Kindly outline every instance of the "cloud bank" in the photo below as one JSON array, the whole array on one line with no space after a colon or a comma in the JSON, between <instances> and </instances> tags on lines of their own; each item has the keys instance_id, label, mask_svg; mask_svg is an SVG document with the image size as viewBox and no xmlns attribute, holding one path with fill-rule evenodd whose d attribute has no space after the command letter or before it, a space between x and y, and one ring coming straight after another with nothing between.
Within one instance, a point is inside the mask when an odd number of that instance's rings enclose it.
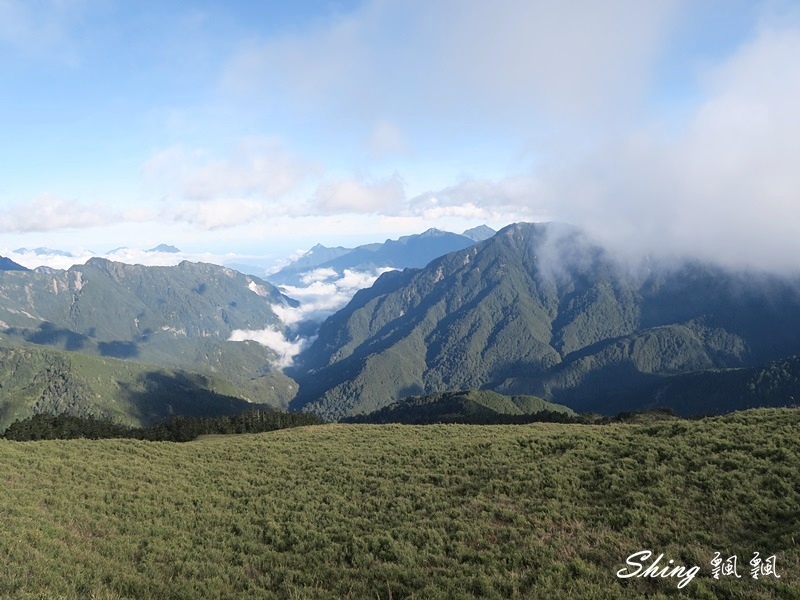
<instances>
[{"instance_id":1,"label":"cloud bank","mask_svg":"<svg viewBox=\"0 0 800 600\"><path fill-rule=\"evenodd\" d=\"M87 205L71 200L67 200L48 194L43 194L35 199L29 204L16 206L0 213L0 232L42 232L53 231L67 228L74 229L83 229L102 226L121 220L125 217L117 210L105 204L97 204Z\"/></svg>"},{"instance_id":2,"label":"cloud bank","mask_svg":"<svg viewBox=\"0 0 800 600\"><path fill-rule=\"evenodd\" d=\"M632 252L668 253L697 256L731 265L770 269L797 269L796 257L800 252L800 236L796 235L800 217L800 169L800 114L795 105L800 93L800 72L795 65L800 52L800 28L764 27L749 44L703 77L706 96L679 132L654 125L610 142L584 161L542 181L540 201L564 219L588 228L607 242Z\"/></svg>"},{"instance_id":3,"label":"cloud bank","mask_svg":"<svg viewBox=\"0 0 800 600\"><path fill-rule=\"evenodd\" d=\"M289 340L282 332L271 329L264 329L262 330L237 330L233 331L228 341L239 342L250 340L258 343L273 350L277 353L278 357L274 363L276 367L285 368L292 365L295 357L311 342L306 338L301 338L294 340Z\"/></svg>"},{"instance_id":4,"label":"cloud bank","mask_svg":"<svg viewBox=\"0 0 800 600\"><path fill-rule=\"evenodd\" d=\"M346 270L340 275L332 269L316 269L308 272L302 277L303 286L280 286L281 292L301 302L298 307L275 305L273 310L287 329L288 335L274 328L268 328L261 330L235 330L229 340L234 341L253 340L275 351L279 357L275 365L286 368L292 365L295 357L317 339L315 334L300 333L309 331L308 324L313 324L314 332L324 319L344 307L358 290L371 286L382 273L392 270L391 268L381 268L371 272L362 272Z\"/></svg>"}]
</instances>

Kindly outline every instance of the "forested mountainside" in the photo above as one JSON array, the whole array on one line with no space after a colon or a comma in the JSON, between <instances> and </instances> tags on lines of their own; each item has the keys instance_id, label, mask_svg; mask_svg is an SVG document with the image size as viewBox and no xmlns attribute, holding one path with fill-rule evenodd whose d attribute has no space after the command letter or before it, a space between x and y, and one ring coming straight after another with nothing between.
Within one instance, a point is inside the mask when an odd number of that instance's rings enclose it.
<instances>
[{"instance_id":1,"label":"forested mountainside","mask_svg":"<svg viewBox=\"0 0 800 600\"><path fill-rule=\"evenodd\" d=\"M488 390L509 396L535 396L580 412L614 413L668 406L686 415L725 412L748 407L793 405L798 394L800 343L800 281L757 272L736 272L696 261L620 261L576 228L556 223L510 225L491 238L432 260L425 268L387 272L321 325L317 337L285 372L278 365L277 352L256 342L229 342L234 330L270 330L290 338L293 334L277 315L298 305L266 281L215 265L185 262L175 267L147 267L94 259L66 270L0 271L0 347L7 369L4 395L0 399L0 417L69 406L76 415L110 415L108 402L119 402L115 415L144 422L178 411L184 400L168 401L165 390L219 400L223 412L242 402L311 411L329 419L369 413L408 397L463 390ZM30 365L40 365L27 388L17 348L28 347ZM111 359L125 359L139 364L128 377ZM105 363L73 358L57 349L106 359ZM148 389L154 406L140 410L143 397L141 392ZM47 347L49 354L30 349Z\"/></svg>"},{"instance_id":2,"label":"forested mountainside","mask_svg":"<svg viewBox=\"0 0 800 600\"><path fill-rule=\"evenodd\" d=\"M583 411L616 409L625 398L627 410L673 402L665 378L693 372L759 366L800 353L800 287L797 281L762 273L734 272L699 262L620 262L576 228L556 223L520 224L507 227L487 241L436 259L423 269L384 274L371 289L359 291L349 305L323 323L316 341L301 357L293 374L301 388L292 406L335 418L372 411L404 397L454 389L489 389L508 394L531 394Z\"/></svg>"},{"instance_id":3,"label":"forested mountainside","mask_svg":"<svg viewBox=\"0 0 800 600\"><path fill-rule=\"evenodd\" d=\"M0 433L16 421L38 414L63 414L109 420L122 425L136 427L152 425L176 415L206 417L237 414L261 405L248 402L246 388L233 385L224 378L143 364L138 362L90 355L27 344L14 347L0 347Z\"/></svg>"},{"instance_id":4,"label":"forested mountainside","mask_svg":"<svg viewBox=\"0 0 800 600\"><path fill-rule=\"evenodd\" d=\"M273 328L282 332L286 329L272 308L296 306L296 302L286 297L266 281L215 265L185 262L175 267L149 267L119 263L97 258L65 270L42 268L25 272L0 272L0 340L5 346L25 343L105 357L127 359L163 368L197 372L229 383L228 390L241 399L284 407L297 391L295 383L274 366L276 352L255 342L228 342L233 330Z\"/></svg>"}]
</instances>

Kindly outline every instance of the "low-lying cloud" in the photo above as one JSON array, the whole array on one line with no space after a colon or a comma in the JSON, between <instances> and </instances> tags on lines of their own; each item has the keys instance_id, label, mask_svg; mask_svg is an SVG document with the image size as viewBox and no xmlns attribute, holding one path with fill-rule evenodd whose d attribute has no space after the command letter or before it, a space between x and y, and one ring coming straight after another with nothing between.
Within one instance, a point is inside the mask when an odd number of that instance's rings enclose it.
<instances>
[{"instance_id":1,"label":"low-lying cloud","mask_svg":"<svg viewBox=\"0 0 800 600\"><path fill-rule=\"evenodd\" d=\"M39 248L27 248L5 249L0 253L11 260L28 268L46 267L65 270L75 265L82 265L92 258L103 258L111 261L148 266L174 266L184 261L212 263L223 266L239 261L254 260L253 256L229 254L221 255L209 253L167 252L122 247L103 253L99 253L83 249L67 252L55 249ZM256 257L264 264L270 262L269 257Z\"/></svg>"},{"instance_id":2,"label":"low-lying cloud","mask_svg":"<svg viewBox=\"0 0 800 600\"><path fill-rule=\"evenodd\" d=\"M316 334L308 331L315 331L322 321L345 306L359 290L371 286L380 275L393 269L387 267L368 272L345 270L341 275L333 269L323 268L313 270L304 274L301 279L304 285L294 286L286 285L280 286L281 292L301 302L297 307L274 305L273 310L285 326L287 333L279 331L272 327L261 330L235 330L230 337L231 341L253 340L275 351L278 355L277 366L288 367L292 365L295 357L316 340Z\"/></svg>"},{"instance_id":3,"label":"low-lying cloud","mask_svg":"<svg viewBox=\"0 0 800 600\"><path fill-rule=\"evenodd\" d=\"M290 340L280 331L272 329L264 329L262 330L234 330L229 338L229 341L239 342L251 340L256 342L275 351L278 357L275 362L276 366L283 368L291 366L296 356L314 340L307 338L299 338L294 340Z\"/></svg>"},{"instance_id":4,"label":"low-lying cloud","mask_svg":"<svg viewBox=\"0 0 800 600\"><path fill-rule=\"evenodd\" d=\"M344 269L341 275L336 271L328 268L315 269L306 273L302 276L301 281L304 285L299 286L285 285L279 286L282 292L300 302L300 307L292 310L303 316L303 320L310 320L320 322L346 305L358 290L371 286L381 274L393 270L390 266L368 271L359 271Z\"/></svg>"}]
</instances>

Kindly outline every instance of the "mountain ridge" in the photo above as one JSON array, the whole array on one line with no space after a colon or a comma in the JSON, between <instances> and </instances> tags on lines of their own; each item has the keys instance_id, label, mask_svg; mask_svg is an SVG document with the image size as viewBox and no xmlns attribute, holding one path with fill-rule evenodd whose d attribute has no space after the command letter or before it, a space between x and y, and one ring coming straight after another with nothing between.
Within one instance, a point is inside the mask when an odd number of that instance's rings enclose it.
<instances>
[{"instance_id":1,"label":"mountain ridge","mask_svg":"<svg viewBox=\"0 0 800 600\"><path fill-rule=\"evenodd\" d=\"M572 410L565 406L551 403L534 396L506 396L487 390L461 390L435 393L424 396L414 396L405 398L370 413L342 419L344 422L359 423L394 423L417 424L448 423L484 423L521 422L540 414L541 418L553 418L558 415L568 418L577 416Z\"/></svg>"},{"instance_id":2,"label":"mountain ridge","mask_svg":"<svg viewBox=\"0 0 800 600\"><path fill-rule=\"evenodd\" d=\"M449 252L462 249L474 244L475 240L467 236L431 228L421 233L403 236L396 240L388 239L381 243L366 244L353 248L314 246L310 251L279 271L269 276L268 280L278 284L299 284L304 273L314 269L329 269L341 276L345 270L358 271L375 271L386 267L398 269L423 267L431 261ZM478 236L486 230L479 230Z\"/></svg>"},{"instance_id":3,"label":"mountain ridge","mask_svg":"<svg viewBox=\"0 0 800 600\"><path fill-rule=\"evenodd\" d=\"M6 339L114 358L123 358L167 368L184 369L225 377L242 388L242 394L283 407L295 393L296 385L273 364L278 360L277 352L253 342L229 342L232 332L241 329L258 330L270 327L279 332L287 330L273 307L293 308L297 302L285 296L266 281L215 265L185 261L174 267L150 267L120 263L96 257L81 265L75 265L66 270L46 269L29 272L0 272L0 334Z\"/></svg>"},{"instance_id":4,"label":"mountain ridge","mask_svg":"<svg viewBox=\"0 0 800 600\"><path fill-rule=\"evenodd\" d=\"M97 257L65 270L41 267L33 271L0 271L0 347L24 344L110 359L123 359L156 369L171 369L226 382L228 395L281 408L312 411L330 420L373 412L404 398L471 389L511 396L535 396L576 410L606 413L670 407L685 415L791 403L800 393L798 387L800 344L800 279L749 271L735 271L699 261L645 261L639 264L624 262L593 241L582 229L561 223L520 223L507 226L490 238L438 256L423 266L385 272L320 325L319 332L288 327L299 304L266 280L212 264L184 261L168 268L131 265ZM384 244L360 246L364 253L455 235L433 229ZM298 336L316 336L288 369L279 369L281 343L301 347ZM243 330L275 332L274 350L253 341L235 341Z\"/></svg>"},{"instance_id":5,"label":"mountain ridge","mask_svg":"<svg viewBox=\"0 0 800 600\"><path fill-rule=\"evenodd\" d=\"M620 263L577 228L556 224L512 224L488 240L434 260L425 268L398 276L380 278L372 291L357 294L348 306L321 326L317 340L299 358L295 375L301 390L291 405L334 418L367 412L404 397L452 389L490 389L507 394L530 394L567 405L576 410L593 410L610 403L617 394L629 394L663 377L712 368L749 367L800 351L800 286L766 274L731 273L721 268L697 263L637 270Z\"/></svg>"}]
</instances>

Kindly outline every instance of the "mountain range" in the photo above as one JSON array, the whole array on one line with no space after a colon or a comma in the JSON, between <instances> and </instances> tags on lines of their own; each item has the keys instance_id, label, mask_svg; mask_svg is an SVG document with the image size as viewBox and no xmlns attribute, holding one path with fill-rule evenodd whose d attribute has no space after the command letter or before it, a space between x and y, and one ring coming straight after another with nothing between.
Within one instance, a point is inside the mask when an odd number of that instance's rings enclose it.
<instances>
[{"instance_id":1,"label":"mountain range","mask_svg":"<svg viewBox=\"0 0 800 600\"><path fill-rule=\"evenodd\" d=\"M336 247L330 248L319 244L291 263L277 272L266 278L273 283L296 285L302 282L302 276L315 269L329 269L341 276L345 270L372 272L382 268L391 268L396 269L424 267L432 260L446 253L466 248L494 234L494 230L484 225L466 231L462 234L451 233L432 228L420 234L404 236L396 240L386 240L385 242L362 245L355 248Z\"/></svg>"},{"instance_id":2,"label":"mountain range","mask_svg":"<svg viewBox=\"0 0 800 600\"><path fill-rule=\"evenodd\" d=\"M110 417L136 426L175 414L225 414L252 404L311 411L331 420L371 414L373 419L453 418L456 413L514 415L514 398L531 397L576 411L606 414L668 406L685 415L724 412L745 407L794 405L800 397L800 278L735 270L691 260L624 259L609 252L577 228L560 223L518 223L475 243L490 232L482 228L462 236L435 231L354 249L315 247L288 277L317 268L335 269L426 260L426 253L442 252L424 265L386 272L312 332L291 329L283 322L299 305L264 279L219 266L185 261L174 267L144 267L95 258L65 270L0 265L0 428L42 409ZM299 335L314 335L288 370L278 366L285 356L255 341L230 342L235 331L267 331L300 349Z\"/></svg>"},{"instance_id":3,"label":"mountain range","mask_svg":"<svg viewBox=\"0 0 800 600\"><path fill-rule=\"evenodd\" d=\"M626 263L616 259L577 228L555 223L512 225L477 245L442 256L423 268L384 273L370 289L361 290L346 307L322 323L317 340L301 355L292 374L301 387L291 406L335 419L373 411L405 397L456 389L486 389L508 394L530 394L583 411L619 411L679 403L689 380L678 386L667 385L673 376L761 366L800 353L800 282L763 273L734 272L703 263L685 261ZM695 407L681 403L684 413L705 412L709 406Z\"/></svg>"},{"instance_id":4,"label":"mountain range","mask_svg":"<svg viewBox=\"0 0 800 600\"><path fill-rule=\"evenodd\" d=\"M143 365L153 365L151 381L162 376L161 368L190 372L189 380L196 375L220 381L211 388L220 389L242 401L285 407L296 391L296 384L273 365L277 357L274 351L257 343L228 341L235 330L272 328L282 333L286 329L272 308L279 307L289 308L297 305L266 281L215 265L185 262L173 267L145 267L92 258L85 264L62 270L41 267L33 271L0 271L0 346L6 348L30 344L106 358L128 359Z\"/></svg>"},{"instance_id":5,"label":"mountain range","mask_svg":"<svg viewBox=\"0 0 800 600\"><path fill-rule=\"evenodd\" d=\"M33 254L39 256L52 256L71 257L74 255L70 252L44 247L39 247L32 249L21 247L14 250L14 253L21 254Z\"/></svg>"}]
</instances>

